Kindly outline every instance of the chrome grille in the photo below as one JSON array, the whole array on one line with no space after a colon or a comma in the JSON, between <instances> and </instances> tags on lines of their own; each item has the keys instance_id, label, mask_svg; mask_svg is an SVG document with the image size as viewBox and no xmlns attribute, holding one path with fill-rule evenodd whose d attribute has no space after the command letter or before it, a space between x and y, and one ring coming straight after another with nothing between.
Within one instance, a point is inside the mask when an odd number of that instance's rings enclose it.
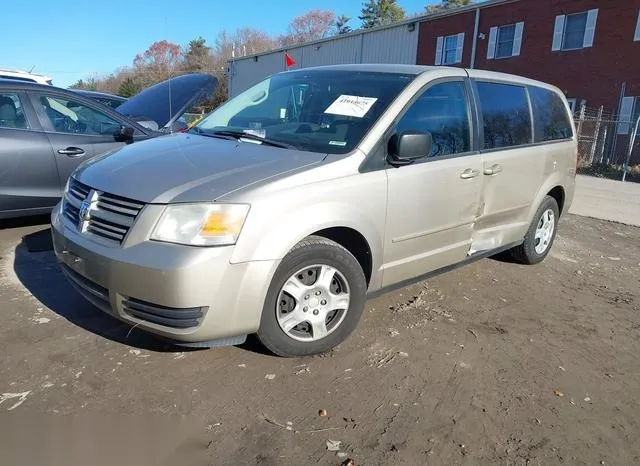
<instances>
[{"instance_id":1,"label":"chrome grille","mask_svg":"<svg viewBox=\"0 0 640 466\"><path fill-rule=\"evenodd\" d=\"M89 220L82 225L80 221L80 211L82 203L92 194L93 189L73 179L69 182L69 188L65 196L63 215L84 232L118 244L122 243L137 216L145 204L140 202L100 191L95 191L97 197L91 210Z\"/></svg>"}]
</instances>

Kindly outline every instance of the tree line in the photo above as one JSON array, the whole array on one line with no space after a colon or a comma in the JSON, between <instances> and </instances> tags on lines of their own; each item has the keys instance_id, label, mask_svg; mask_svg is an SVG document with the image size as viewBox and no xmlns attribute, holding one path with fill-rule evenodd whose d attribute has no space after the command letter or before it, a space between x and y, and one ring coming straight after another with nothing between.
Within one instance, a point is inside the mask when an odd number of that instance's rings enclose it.
<instances>
[{"instance_id":1,"label":"tree line","mask_svg":"<svg viewBox=\"0 0 640 466\"><path fill-rule=\"evenodd\" d=\"M286 33L273 37L261 29L247 27L238 29L233 32L221 31L213 43L209 44L201 37L192 40L184 47L166 40L155 41L145 52L136 55L131 65L122 67L103 77L91 77L77 81L70 87L80 89L97 90L126 97L130 97L147 87L176 75L201 72L212 74L218 78L219 84L213 99L205 104L206 111L220 104L227 98L227 62L233 58L264 52L280 47L292 46L302 43L396 22L408 18L407 12L394 0L367 0L362 4L361 13L358 17L361 27L351 28L352 18L342 15L336 15L332 10L314 9L293 19L289 24ZM424 12L412 16L433 14L471 4L474 0L442 0L439 4L426 5Z\"/></svg>"}]
</instances>

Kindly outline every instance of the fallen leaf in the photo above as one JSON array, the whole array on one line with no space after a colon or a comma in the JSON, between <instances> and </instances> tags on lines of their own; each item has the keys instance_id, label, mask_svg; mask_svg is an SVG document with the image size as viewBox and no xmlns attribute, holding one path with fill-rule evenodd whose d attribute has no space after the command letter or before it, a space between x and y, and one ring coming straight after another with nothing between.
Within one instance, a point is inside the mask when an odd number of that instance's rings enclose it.
<instances>
[{"instance_id":1,"label":"fallen leaf","mask_svg":"<svg viewBox=\"0 0 640 466\"><path fill-rule=\"evenodd\" d=\"M590 402L591 400L592 399L588 396L587 395L584 399L585 402Z\"/></svg>"},{"instance_id":2,"label":"fallen leaf","mask_svg":"<svg viewBox=\"0 0 640 466\"><path fill-rule=\"evenodd\" d=\"M320 409L318 413L318 415L322 417L326 417L328 414L327 410L323 409Z\"/></svg>"},{"instance_id":3,"label":"fallen leaf","mask_svg":"<svg viewBox=\"0 0 640 466\"><path fill-rule=\"evenodd\" d=\"M347 417L343 418L344 421L350 423L354 423L355 421L355 419L350 417Z\"/></svg>"},{"instance_id":4,"label":"fallen leaf","mask_svg":"<svg viewBox=\"0 0 640 466\"><path fill-rule=\"evenodd\" d=\"M340 458L346 458L348 454L345 452L337 452L337 456Z\"/></svg>"},{"instance_id":5,"label":"fallen leaf","mask_svg":"<svg viewBox=\"0 0 640 466\"><path fill-rule=\"evenodd\" d=\"M343 462L343 466L355 466L355 461L353 459L349 458Z\"/></svg>"},{"instance_id":6,"label":"fallen leaf","mask_svg":"<svg viewBox=\"0 0 640 466\"><path fill-rule=\"evenodd\" d=\"M326 443L326 447L328 451L339 451L342 442L341 441L331 440L327 440Z\"/></svg>"},{"instance_id":7,"label":"fallen leaf","mask_svg":"<svg viewBox=\"0 0 640 466\"><path fill-rule=\"evenodd\" d=\"M276 375L274 374L266 374L264 379L271 380L275 379Z\"/></svg>"},{"instance_id":8,"label":"fallen leaf","mask_svg":"<svg viewBox=\"0 0 640 466\"><path fill-rule=\"evenodd\" d=\"M17 402L7 409L7 411L11 411L19 406L25 401L27 397L32 391L26 391L21 393L4 393L0 394L0 404L8 400L17 398L18 400Z\"/></svg>"},{"instance_id":9,"label":"fallen leaf","mask_svg":"<svg viewBox=\"0 0 640 466\"><path fill-rule=\"evenodd\" d=\"M564 393L559 390L555 389L557 390L554 390L554 394L559 397L563 397L564 395Z\"/></svg>"}]
</instances>

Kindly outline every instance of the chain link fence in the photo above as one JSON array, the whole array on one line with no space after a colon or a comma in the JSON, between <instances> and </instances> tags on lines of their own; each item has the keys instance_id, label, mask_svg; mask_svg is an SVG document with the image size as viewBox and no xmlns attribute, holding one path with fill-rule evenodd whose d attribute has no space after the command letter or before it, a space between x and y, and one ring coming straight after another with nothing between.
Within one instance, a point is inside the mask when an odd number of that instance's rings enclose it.
<instances>
[{"instance_id":1,"label":"chain link fence","mask_svg":"<svg viewBox=\"0 0 640 466\"><path fill-rule=\"evenodd\" d=\"M583 106L573 114L578 138L578 169L579 173L611 178L620 180L624 178L628 181L640 182L640 141L634 132L636 121L621 121L616 114L603 108L589 108ZM634 144L630 148L630 142L634 138Z\"/></svg>"}]
</instances>

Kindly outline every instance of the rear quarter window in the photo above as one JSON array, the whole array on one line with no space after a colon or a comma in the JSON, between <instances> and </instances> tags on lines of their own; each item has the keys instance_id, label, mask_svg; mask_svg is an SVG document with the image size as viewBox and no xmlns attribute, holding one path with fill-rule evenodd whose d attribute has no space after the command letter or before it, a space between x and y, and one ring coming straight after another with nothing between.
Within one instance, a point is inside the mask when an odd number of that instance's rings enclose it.
<instances>
[{"instance_id":1,"label":"rear quarter window","mask_svg":"<svg viewBox=\"0 0 640 466\"><path fill-rule=\"evenodd\" d=\"M484 149L493 149L514 147L532 143L532 124L528 100L525 87L511 84L488 82L477 82L477 89L484 130Z\"/></svg>"},{"instance_id":2,"label":"rear quarter window","mask_svg":"<svg viewBox=\"0 0 640 466\"><path fill-rule=\"evenodd\" d=\"M544 142L548 141L568 139L572 137L573 133L570 116L562 99L557 93L547 89L539 87L529 87L529 91L533 108L534 126L534 142Z\"/></svg>"}]
</instances>

